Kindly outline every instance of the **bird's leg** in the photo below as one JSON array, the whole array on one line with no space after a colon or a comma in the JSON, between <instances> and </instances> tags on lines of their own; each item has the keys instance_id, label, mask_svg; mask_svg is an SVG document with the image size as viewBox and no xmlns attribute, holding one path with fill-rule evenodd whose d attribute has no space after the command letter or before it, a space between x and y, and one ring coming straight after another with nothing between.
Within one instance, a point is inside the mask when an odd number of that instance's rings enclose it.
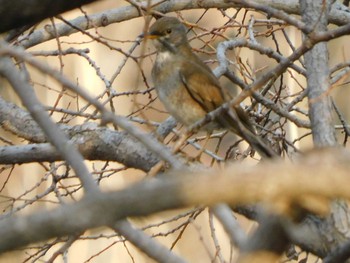
<instances>
[{"instance_id":1,"label":"bird's leg","mask_svg":"<svg viewBox=\"0 0 350 263\"><path fill-rule=\"evenodd\" d=\"M162 169L164 166L165 162L164 161L160 161L154 165L149 171L147 174L148 177L152 177L157 175Z\"/></svg>"},{"instance_id":2,"label":"bird's leg","mask_svg":"<svg viewBox=\"0 0 350 263\"><path fill-rule=\"evenodd\" d=\"M172 153L175 154L177 153L183 144L193 133L186 130L185 132L180 135L172 150ZM165 163L164 161L160 161L155 165L153 166L147 174L147 176L154 176L164 167Z\"/></svg>"},{"instance_id":3,"label":"bird's leg","mask_svg":"<svg viewBox=\"0 0 350 263\"><path fill-rule=\"evenodd\" d=\"M172 150L173 153L177 153L180 149L182 145L183 147L184 142L188 140L193 134L193 132L189 132L186 128L186 131L179 136L179 138L175 144Z\"/></svg>"}]
</instances>

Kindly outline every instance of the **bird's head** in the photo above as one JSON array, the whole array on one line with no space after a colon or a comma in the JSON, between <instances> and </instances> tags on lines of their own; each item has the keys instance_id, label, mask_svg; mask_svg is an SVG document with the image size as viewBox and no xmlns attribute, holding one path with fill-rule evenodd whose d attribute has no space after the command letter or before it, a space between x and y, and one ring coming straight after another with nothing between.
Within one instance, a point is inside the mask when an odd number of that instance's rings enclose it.
<instances>
[{"instance_id":1,"label":"bird's head","mask_svg":"<svg viewBox=\"0 0 350 263\"><path fill-rule=\"evenodd\" d=\"M175 53L178 48L183 45L188 45L188 42L186 34L186 28L177 18L173 17L164 17L159 19L150 27L149 31L145 36L146 38L154 40L154 44L158 51L169 51Z\"/></svg>"}]
</instances>

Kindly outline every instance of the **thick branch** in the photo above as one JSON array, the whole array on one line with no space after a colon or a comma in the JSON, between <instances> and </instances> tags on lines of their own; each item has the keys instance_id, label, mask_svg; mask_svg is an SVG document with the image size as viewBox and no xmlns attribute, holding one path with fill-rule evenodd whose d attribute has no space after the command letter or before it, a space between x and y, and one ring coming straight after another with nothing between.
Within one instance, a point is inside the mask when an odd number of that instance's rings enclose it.
<instances>
[{"instance_id":1,"label":"thick branch","mask_svg":"<svg viewBox=\"0 0 350 263\"><path fill-rule=\"evenodd\" d=\"M59 126L78 148L84 159L91 160L116 161L126 166L147 171L160 160L158 157L137 140L126 132L115 131L105 127L100 127L95 123L85 123L84 125L76 126L61 125ZM0 147L0 164L10 164L34 162L50 162L63 160L62 157L52 145L48 143L45 135L37 124L32 118L29 113L16 105L3 100L0 96L0 124L3 128L20 137L32 142L37 142L37 144L6 146Z\"/></svg>"},{"instance_id":2,"label":"thick branch","mask_svg":"<svg viewBox=\"0 0 350 263\"><path fill-rule=\"evenodd\" d=\"M326 42L322 42L317 44L309 51L305 55L305 63L307 71L307 84L309 103L309 113L311 124L313 139L315 146L332 146L336 144L335 132L332 119L332 107L329 95L330 84L330 80L328 60L328 48ZM328 20L328 14L330 7L327 1L315 1L301 1L301 9L304 21L314 27L315 32L323 32L327 30Z\"/></svg>"},{"instance_id":3,"label":"thick branch","mask_svg":"<svg viewBox=\"0 0 350 263\"><path fill-rule=\"evenodd\" d=\"M79 28L83 30L91 29L93 27L100 27L109 25L115 23L129 20L141 16L139 9L134 6L126 6L94 14L89 16L89 22L84 15L69 22L76 27L75 29L69 25L62 23L56 25L57 34L61 36L67 36L77 32L77 28ZM239 8L243 5L229 1L221 0L194 0L170 0L155 6L153 10L164 14L175 11L203 8ZM46 27L35 31L21 40L21 45L27 48L52 39L56 37L49 25ZM264 6L268 6L285 12L289 14L298 14L300 13L298 0L291 0L287 1L281 0L256 0L255 2L259 3ZM330 13L329 22L339 25L344 25L350 22L350 15L349 11L346 7L334 4ZM145 8L147 1L142 3Z\"/></svg>"},{"instance_id":4,"label":"thick branch","mask_svg":"<svg viewBox=\"0 0 350 263\"><path fill-rule=\"evenodd\" d=\"M57 237L73 234L91 228L113 224L116 220L131 216L143 216L160 211L177 208L202 204L211 205L222 202L229 203L233 205L255 203L265 203L273 211L287 215L296 207L301 207L319 213L326 213L331 199L339 197L350 199L350 194L348 190L350 179L348 175L350 159L350 152L343 149L333 149L313 152L292 164L287 164L283 161L265 162L258 166L253 167L242 164L234 165L221 172L215 171L192 173L183 171L158 179L147 180L120 191L89 196L76 203L57 208L50 211L45 211L22 217L11 217L3 219L0 223L0 252L11 250L30 243ZM309 175L318 173L318 181Z\"/></svg>"},{"instance_id":5,"label":"thick branch","mask_svg":"<svg viewBox=\"0 0 350 263\"><path fill-rule=\"evenodd\" d=\"M149 171L153 165L154 165L160 160L141 143L129 135L125 132L113 131L107 128L96 127L92 129L81 127L72 127L73 130L79 128L81 131L74 136L71 140L77 147L82 155L87 160L116 161L128 167ZM11 146L4 146L0 147L0 164L17 164L35 162L51 162L64 160L62 157L52 145L48 143L40 143L38 144L21 145Z\"/></svg>"}]
</instances>

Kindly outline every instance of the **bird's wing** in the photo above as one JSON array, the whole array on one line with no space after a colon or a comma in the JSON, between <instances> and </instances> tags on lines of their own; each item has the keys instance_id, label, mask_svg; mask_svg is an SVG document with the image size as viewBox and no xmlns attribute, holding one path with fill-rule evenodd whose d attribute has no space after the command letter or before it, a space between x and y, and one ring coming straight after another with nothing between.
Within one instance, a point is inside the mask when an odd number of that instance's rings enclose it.
<instances>
[{"instance_id":1,"label":"bird's wing","mask_svg":"<svg viewBox=\"0 0 350 263\"><path fill-rule=\"evenodd\" d=\"M187 69L180 71L181 79L192 98L198 102L205 111L209 112L215 109L231 98L225 92L221 87L217 79L211 71L203 62L198 59L192 59L189 61L185 61L186 65L183 65L182 69ZM247 129L253 133L255 133L255 129L245 111L238 105L233 107L235 117L231 116L229 112L222 116L221 121L226 123L222 123L223 126L228 126L236 129L236 133L240 134L236 121L242 123ZM191 61L195 61L197 63L192 63Z\"/></svg>"},{"instance_id":2,"label":"bird's wing","mask_svg":"<svg viewBox=\"0 0 350 263\"><path fill-rule=\"evenodd\" d=\"M194 63L190 60L186 60L186 65L182 66L180 72L179 71L181 81L182 81L186 89L191 96L205 111L209 112L215 109L224 103L225 101L222 90L218 81L209 68L201 61L195 61L198 63Z\"/></svg>"},{"instance_id":3,"label":"bird's wing","mask_svg":"<svg viewBox=\"0 0 350 263\"><path fill-rule=\"evenodd\" d=\"M185 61L186 65L182 65L180 72L180 78L189 94L206 112L210 112L223 104L229 97L221 87L217 79L206 65L198 59L197 63L193 63L191 59ZM255 128L251 122L246 112L238 105L236 105L220 116L217 119L221 126L229 129L243 138L264 157L273 157L277 155L256 135Z\"/></svg>"}]
</instances>

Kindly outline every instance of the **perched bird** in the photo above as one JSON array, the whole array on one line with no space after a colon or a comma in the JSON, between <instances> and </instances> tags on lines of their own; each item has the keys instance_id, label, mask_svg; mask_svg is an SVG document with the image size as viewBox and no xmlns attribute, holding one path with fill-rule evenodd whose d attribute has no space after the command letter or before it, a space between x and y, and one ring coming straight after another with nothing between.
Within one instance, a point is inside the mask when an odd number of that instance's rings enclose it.
<instances>
[{"instance_id":1,"label":"perched bird","mask_svg":"<svg viewBox=\"0 0 350 263\"><path fill-rule=\"evenodd\" d=\"M155 22L150 28L145 37L154 40L154 44L157 50L157 56L152 71L152 76L157 93L160 100L164 105L168 112L179 122L188 127L204 117L208 113L214 110L231 99L227 91L222 88L218 80L207 65L203 62L193 53L188 41L187 36L186 28L177 18L171 17L163 17ZM207 124L202 128L210 132L216 129L227 129L238 135L248 142L262 157L272 157L277 155L256 135L255 129L244 110L239 106L235 106L218 117L212 122Z\"/></svg>"}]
</instances>

